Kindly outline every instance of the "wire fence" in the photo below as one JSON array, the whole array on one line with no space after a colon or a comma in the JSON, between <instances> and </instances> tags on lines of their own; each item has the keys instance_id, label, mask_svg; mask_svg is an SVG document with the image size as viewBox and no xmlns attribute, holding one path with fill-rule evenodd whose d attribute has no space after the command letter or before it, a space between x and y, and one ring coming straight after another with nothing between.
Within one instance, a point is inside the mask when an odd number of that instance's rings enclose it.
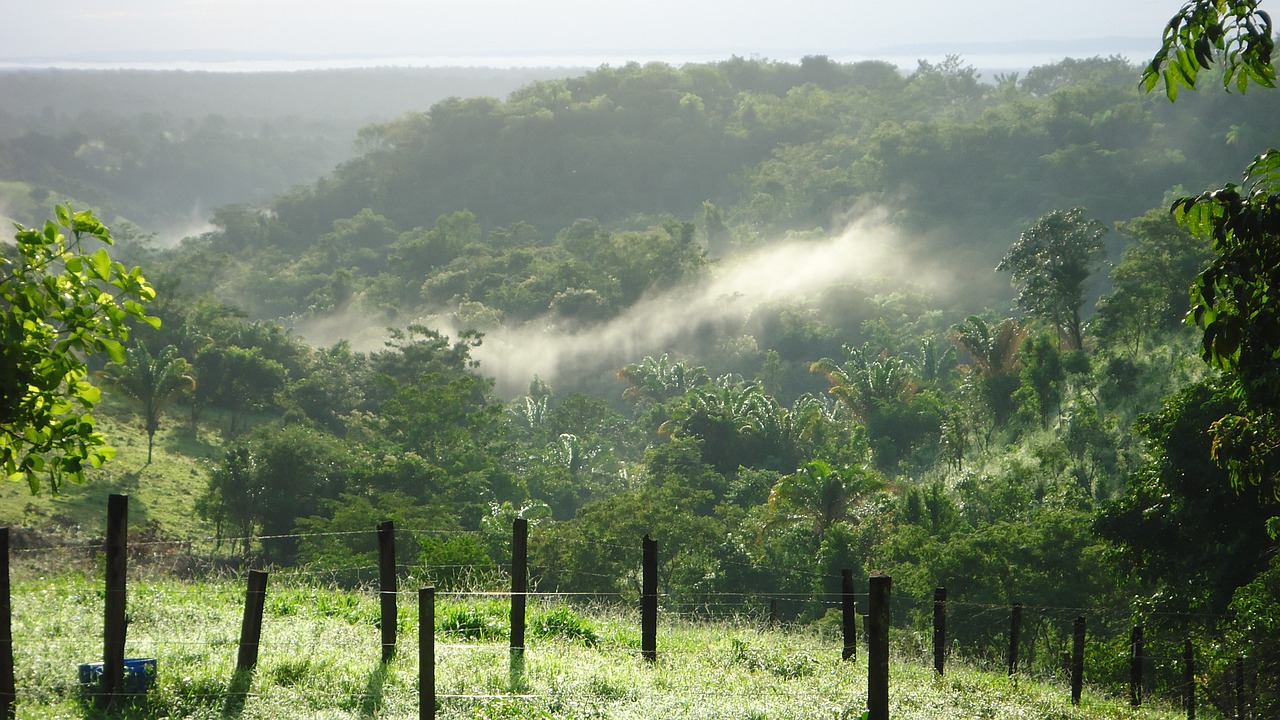
<instances>
[{"instance_id":1,"label":"wire fence","mask_svg":"<svg viewBox=\"0 0 1280 720\"><path fill-rule=\"evenodd\" d=\"M413 695L387 664L348 675L330 691L303 680L335 646L378 648L369 635L386 624L377 604L392 595L399 607L391 622L407 637L421 618L413 603L427 584L445 604L434 618L435 634L450 641L434 645L435 702L462 717L476 704L531 703L548 715L623 698L645 705L641 690L706 706L711 701L745 707L789 699L803 704L865 709L868 687L851 667L823 665L820 659L840 652L842 631L830 613L853 601L865 615L868 592L660 592L655 595L666 632L712 620L745 637L776 628L802 631L803 645L778 654L745 643L715 650L729 662L775 679L792 680L830 673L834 679L817 689L757 683L729 673L721 684L702 674L693 682L666 681L639 689L597 678L582 686L564 680L563 646L539 645L564 627L519 646L520 665L503 641L516 621L500 622L511 604L513 560L430 564L394 562L395 592L380 586L386 568L377 562L376 530L170 540L142 535L127 543L131 576L188 579L196 587L209 580L223 581L224 597L212 597L203 623L189 616L166 618L167 598L137 593L130 599L129 652L166 659L167 692L195 708L219 707L223 714L256 703L304 703L310 708L336 707L386 717L421 716ZM1011 676L1068 682L1072 675L1072 623L1084 616L1096 635L1087 652L1095 702L1126 703L1126 693L1115 680L1131 672L1134 654L1119 630L1142 620L1129 603L1087 607L1032 604L1021 606L1021 637L1010 646L1011 605L947 599L943 655L993 671L1014 665L1008 653L1022 654ZM635 556L636 578L596 574L621 589L581 591L539 587L537 567L524 597L534 603L534 616L565 606L580 607L617 620L612 643L584 643L584 651L635 660L644 654L634 616L641 595L639 542L603 538L591 545ZM236 590L253 571L269 572L274 589L265 593L271 617L307 614L342 621L300 634L268 633L259 640L264 655L274 658L266 681L248 681L235 672L234 657L244 639ZM1191 676L1190 688L1213 695L1216 706L1236 708L1239 717L1254 717L1259 678L1276 677L1277 667L1225 648ZM14 544L8 553L19 576L82 570L88 591L100 571L109 542L96 538L78 542ZM927 667L939 651L929 626L937 608L934 600L899 593L890 598L894 663ZM1140 654L1144 672L1140 697L1184 705L1188 686L1182 638L1152 634ZM41 628L20 624L12 641L15 648L38 643L43 658L85 658L85 634L101 636L100 595L89 593L57 601L82 607L79 632L40 636ZM264 545L371 538L373 564L364 552L349 555L350 564L282 566L264 563ZM74 684L35 681L29 671L13 694L20 703L49 704L78 691ZM838 586L841 576L777 567L779 576L804 576L816 586ZM394 536L481 537L479 532L397 528ZM1213 614L1159 611L1164 618L1190 622L1223 619ZM801 607L819 611L816 623L790 624ZM183 672L183 662L213 670L204 680ZM422 648L407 647L396 662L413 664ZM663 646L697 654L700 649L672 642ZM855 642L866 651L865 625Z\"/></svg>"}]
</instances>

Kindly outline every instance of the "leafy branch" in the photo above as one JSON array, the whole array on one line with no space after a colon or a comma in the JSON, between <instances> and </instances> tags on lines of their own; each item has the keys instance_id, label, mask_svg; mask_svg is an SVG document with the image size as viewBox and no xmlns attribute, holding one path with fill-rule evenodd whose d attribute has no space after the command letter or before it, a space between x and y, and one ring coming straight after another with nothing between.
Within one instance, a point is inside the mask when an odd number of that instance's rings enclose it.
<instances>
[{"instance_id":1,"label":"leafy branch","mask_svg":"<svg viewBox=\"0 0 1280 720\"><path fill-rule=\"evenodd\" d=\"M108 229L89 211L76 212L68 205L55 206L55 220L47 221L41 229L16 228L14 256L0 258L0 384L0 473L12 481L26 481L33 493L39 492L42 476L48 477L51 492L56 493L62 481L83 482L85 466L97 467L114 455L89 412L100 399L100 390L88 380L87 357L103 351L116 362L124 359L130 318L158 327L160 320L146 315L143 304L156 296L139 267L129 269L111 259L105 247L89 252L86 242L114 243Z\"/></svg>"}]
</instances>

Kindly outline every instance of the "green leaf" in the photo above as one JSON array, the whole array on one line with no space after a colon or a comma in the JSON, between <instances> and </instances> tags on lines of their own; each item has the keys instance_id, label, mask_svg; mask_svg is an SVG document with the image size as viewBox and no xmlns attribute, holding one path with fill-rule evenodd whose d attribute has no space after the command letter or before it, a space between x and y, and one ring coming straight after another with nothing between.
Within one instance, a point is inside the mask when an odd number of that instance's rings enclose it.
<instances>
[{"instance_id":1,"label":"green leaf","mask_svg":"<svg viewBox=\"0 0 1280 720\"><path fill-rule=\"evenodd\" d=\"M75 393L80 399L89 404L95 404L99 402L101 398L101 389L87 381L80 381L76 383Z\"/></svg>"},{"instance_id":2,"label":"green leaf","mask_svg":"<svg viewBox=\"0 0 1280 720\"><path fill-rule=\"evenodd\" d=\"M111 267L112 263L109 255L105 248L99 248L89 259L92 264L94 272L94 276L99 279L106 280L110 277Z\"/></svg>"},{"instance_id":3,"label":"green leaf","mask_svg":"<svg viewBox=\"0 0 1280 720\"><path fill-rule=\"evenodd\" d=\"M97 346L108 353L111 359L115 362L124 362L125 358L125 351L123 345L119 342L113 339L107 338L99 338L97 342Z\"/></svg>"}]
</instances>

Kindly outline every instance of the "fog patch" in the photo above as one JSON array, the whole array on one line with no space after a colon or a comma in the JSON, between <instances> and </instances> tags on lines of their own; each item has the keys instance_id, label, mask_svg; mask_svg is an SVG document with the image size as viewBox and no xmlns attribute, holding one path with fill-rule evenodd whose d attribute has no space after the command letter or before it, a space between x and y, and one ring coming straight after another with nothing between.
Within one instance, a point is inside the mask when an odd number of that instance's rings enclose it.
<instances>
[{"instance_id":1,"label":"fog patch","mask_svg":"<svg viewBox=\"0 0 1280 720\"><path fill-rule=\"evenodd\" d=\"M643 299L616 318L585 329L566 328L550 317L515 328L494 329L474 353L483 374L495 377L497 393L510 397L522 393L534 376L550 382L616 369L647 356L675 351L681 340L745 321L755 310L789 300L814 299L832 287L874 279L938 287L937 276L922 270L903 255L898 235L885 222L885 212L878 211L860 217L836 235L820 239L798 239L775 243L716 265L698 282Z\"/></svg>"},{"instance_id":2,"label":"fog patch","mask_svg":"<svg viewBox=\"0 0 1280 720\"><path fill-rule=\"evenodd\" d=\"M716 263L695 282L646 297L615 318L588 327L550 313L517 327L491 326L478 328L484 339L472 353L481 374L495 379L495 393L509 399L524 394L534 376L554 384L575 385L584 378L611 375L624 365L666 352L678 355L692 341L723 330L739 333L754 312L783 303L820 300L823 293L849 284L901 285L944 294L963 278L955 278L945 259L915 261L905 249L910 243L888 224L886 211L876 209L863 214L834 236L785 239ZM346 340L356 352L376 352L386 348L388 322L356 300L351 306L325 315L293 319L292 329L314 347L327 347ZM395 321L396 327L419 324L455 339L468 327L451 311L441 310Z\"/></svg>"},{"instance_id":3,"label":"fog patch","mask_svg":"<svg viewBox=\"0 0 1280 720\"><path fill-rule=\"evenodd\" d=\"M157 221L152 230L156 247L167 249L175 247L183 240L189 237L196 237L213 231L217 229L211 221L210 214L203 206L201 201L197 200L189 211L182 215L168 218L162 221Z\"/></svg>"}]
</instances>

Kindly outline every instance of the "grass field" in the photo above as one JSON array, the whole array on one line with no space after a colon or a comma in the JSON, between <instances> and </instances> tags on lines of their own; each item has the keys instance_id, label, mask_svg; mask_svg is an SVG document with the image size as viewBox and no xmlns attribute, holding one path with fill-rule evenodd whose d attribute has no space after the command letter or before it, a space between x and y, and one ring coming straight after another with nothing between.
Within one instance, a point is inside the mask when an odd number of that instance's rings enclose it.
<instances>
[{"instance_id":1,"label":"grass field","mask_svg":"<svg viewBox=\"0 0 1280 720\"><path fill-rule=\"evenodd\" d=\"M444 718L838 720L861 717L866 705L866 652L855 662L841 662L839 638L820 627L774 627L746 619L692 622L664 615L656 664L641 660L638 613L622 608L532 604L523 672L512 674L507 641L509 605L503 597L442 595L436 611L438 716ZM326 573L273 571L269 584L259 665L251 675L235 673L245 588L241 572L195 572L154 553L130 566L128 656L156 658L158 673L150 692L119 709L114 718L412 718L418 715L416 592L403 593L399 605L400 650L392 662L382 665L376 593L329 586ZM31 496L25 484L0 485L0 518L55 534L62 546L14 552L13 619L20 718L104 718L78 684L77 665L102 659L104 589L93 541L104 533L107 494L129 493L131 537L149 529L167 539L205 539L214 533L193 511L210 462L222 454L223 438L212 423L194 433L178 418L168 416L157 438L154 462L146 464L146 437L129 408L108 396L98 420L119 454L85 486L65 486L59 496ZM1123 700L1087 687L1081 708L1070 706L1068 689L1060 682L1008 677L954 660L940 679L907 638L899 638L891 673L891 717L912 720L943 718L1181 718L1186 714L1161 705L1132 711Z\"/></svg>"},{"instance_id":2,"label":"grass field","mask_svg":"<svg viewBox=\"0 0 1280 720\"><path fill-rule=\"evenodd\" d=\"M170 538L210 537L214 530L198 517L193 506L206 484L208 463L222 456L223 439L219 431L207 423L195 434L181 417L166 415L156 438L152 463L147 464L147 439L140 418L133 414L130 407L108 391L103 394L104 402L94 410L97 425L117 451L117 456L100 468L87 471L89 482L83 485L64 483L57 497L48 492L47 479L38 496L33 496L25 482L0 482L0 517L15 525L25 525L53 532L64 539L100 535L105 527L105 511L109 494L120 493L130 495L129 524L135 531L151 526Z\"/></svg>"},{"instance_id":3,"label":"grass field","mask_svg":"<svg viewBox=\"0 0 1280 720\"><path fill-rule=\"evenodd\" d=\"M866 701L865 651L856 662L841 662L839 638L812 628L779 628L744 619L700 623L665 618L660 628L657 663L641 660L638 617L623 609L531 603L524 672L512 675L506 641L509 606L503 597L441 595L436 612L438 718L667 718L763 720L836 720L861 717ZM274 573L269 581L259 664L252 674L235 674L245 585L239 576L192 581L143 573L129 585L127 656L157 658L157 676L150 692L126 705L116 716L131 718L417 718L417 591L400 595L400 648L392 663L381 664L377 593L321 586L305 574ZM14 572L14 626L20 719L104 717L82 693L77 681L77 664L101 659L103 586L91 559L80 559L81 570L69 570L52 556L38 553L19 556ZM1166 707L1131 710L1121 700L1087 687L1081 708L1070 707L1068 689L1062 684L987 672L953 661L946 676L938 679L922 658L894 657L891 673L891 715L901 719L972 718L1171 718L1184 716Z\"/></svg>"}]
</instances>

